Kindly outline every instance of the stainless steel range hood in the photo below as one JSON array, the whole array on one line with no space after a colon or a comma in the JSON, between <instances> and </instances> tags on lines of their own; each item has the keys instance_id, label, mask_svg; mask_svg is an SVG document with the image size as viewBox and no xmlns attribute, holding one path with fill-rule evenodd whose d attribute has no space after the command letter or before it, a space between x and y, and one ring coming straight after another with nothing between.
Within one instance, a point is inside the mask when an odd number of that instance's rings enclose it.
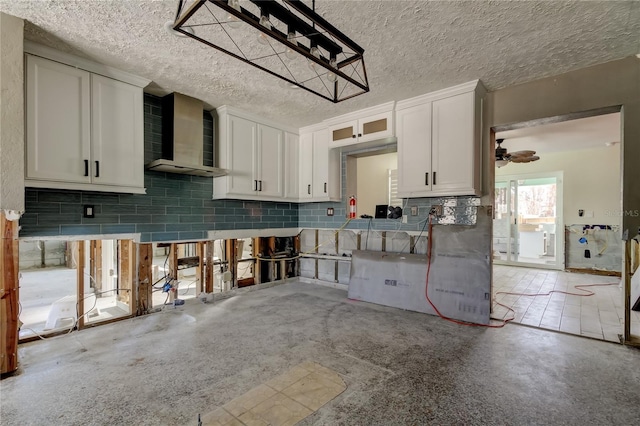
<instances>
[{"instance_id":1,"label":"stainless steel range hood","mask_svg":"<svg viewBox=\"0 0 640 426\"><path fill-rule=\"evenodd\" d=\"M162 134L162 158L147 164L146 168L150 170L181 174L210 177L223 176L227 174L226 170L203 165L203 114L204 106L202 101L179 93L173 93L162 98L163 117Z\"/></svg>"}]
</instances>

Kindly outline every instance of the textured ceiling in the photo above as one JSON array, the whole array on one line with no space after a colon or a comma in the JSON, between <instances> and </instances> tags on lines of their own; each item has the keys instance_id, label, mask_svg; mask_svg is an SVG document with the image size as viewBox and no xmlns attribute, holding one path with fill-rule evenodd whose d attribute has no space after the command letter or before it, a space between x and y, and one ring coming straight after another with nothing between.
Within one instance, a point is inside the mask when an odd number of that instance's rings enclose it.
<instances>
[{"instance_id":1,"label":"textured ceiling","mask_svg":"<svg viewBox=\"0 0 640 426\"><path fill-rule=\"evenodd\" d=\"M480 78L489 91L640 53L640 1L445 1L346 1L316 0L316 11L362 46L370 84L371 92L341 103L335 104L300 90L283 89L276 78L193 40L171 36L163 28L164 22L174 18L178 0L142 0L70 1L0 0L0 11L26 19L25 38L131 72L154 81L146 91L157 94L176 91L201 99L211 107L228 104L292 126L308 125L330 117L393 100L398 100Z\"/></svg>"}]
</instances>

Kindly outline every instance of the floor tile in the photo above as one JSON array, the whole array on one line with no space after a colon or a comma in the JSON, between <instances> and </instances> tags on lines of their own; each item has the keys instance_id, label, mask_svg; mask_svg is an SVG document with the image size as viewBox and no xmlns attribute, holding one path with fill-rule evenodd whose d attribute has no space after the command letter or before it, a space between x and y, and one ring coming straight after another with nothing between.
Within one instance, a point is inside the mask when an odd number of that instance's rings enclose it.
<instances>
[{"instance_id":1,"label":"floor tile","mask_svg":"<svg viewBox=\"0 0 640 426\"><path fill-rule=\"evenodd\" d=\"M282 393L286 395L310 409L315 411L344 391L346 388L345 383L339 384L331 380L320 373L312 373L282 391Z\"/></svg>"},{"instance_id":2,"label":"floor tile","mask_svg":"<svg viewBox=\"0 0 640 426\"><path fill-rule=\"evenodd\" d=\"M235 426L242 425L242 423L222 408L219 408L200 417L203 426Z\"/></svg>"},{"instance_id":3,"label":"floor tile","mask_svg":"<svg viewBox=\"0 0 640 426\"><path fill-rule=\"evenodd\" d=\"M311 374L309 370L304 368L301 366L296 366L288 372L277 377L265 383L268 386L278 391L281 391L294 383L309 374Z\"/></svg>"},{"instance_id":4,"label":"floor tile","mask_svg":"<svg viewBox=\"0 0 640 426\"><path fill-rule=\"evenodd\" d=\"M283 426L294 425L301 420L310 415L313 411L281 393L277 394L259 404L249 411L253 414L271 425L278 425Z\"/></svg>"},{"instance_id":5,"label":"floor tile","mask_svg":"<svg viewBox=\"0 0 640 426\"><path fill-rule=\"evenodd\" d=\"M265 385L261 385L252 389L246 393L224 405L223 408L234 416L238 417L260 403L275 395L277 392L273 389Z\"/></svg>"}]
</instances>

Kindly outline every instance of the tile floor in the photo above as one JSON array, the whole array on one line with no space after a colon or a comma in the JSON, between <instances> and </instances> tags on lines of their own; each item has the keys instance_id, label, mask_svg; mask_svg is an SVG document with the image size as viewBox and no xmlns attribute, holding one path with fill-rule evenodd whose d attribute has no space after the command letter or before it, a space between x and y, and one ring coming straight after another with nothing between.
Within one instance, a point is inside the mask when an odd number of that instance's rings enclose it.
<instances>
[{"instance_id":1,"label":"tile floor","mask_svg":"<svg viewBox=\"0 0 640 426\"><path fill-rule=\"evenodd\" d=\"M494 300L515 309L515 318L512 322L548 329L619 343L624 323L624 307L619 277L613 277L500 265L494 265ZM575 288L576 285L589 285L592 284L614 284L605 286L587 287L583 288L596 293L591 296L582 296L553 293L548 296L524 296L504 294L500 292L521 293L545 293L553 290L574 293L588 293ZM502 319L513 316L512 312L494 303L493 318ZM632 311L632 335L640 335L640 312Z\"/></svg>"},{"instance_id":2,"label":"tile floor","mask_svg":"<svg viewBox=\"0 0 640 426\"><path fill-rule=\"evenodd\" d=\"M242 425L264 425L283 426L296 424L342 393L346 389L346 385L340 376L332 370L313 362L306 361L292 368L287 372L268 381L252 389L215 410L201 417L203 426Z\"/></svg>"}]
</instances>

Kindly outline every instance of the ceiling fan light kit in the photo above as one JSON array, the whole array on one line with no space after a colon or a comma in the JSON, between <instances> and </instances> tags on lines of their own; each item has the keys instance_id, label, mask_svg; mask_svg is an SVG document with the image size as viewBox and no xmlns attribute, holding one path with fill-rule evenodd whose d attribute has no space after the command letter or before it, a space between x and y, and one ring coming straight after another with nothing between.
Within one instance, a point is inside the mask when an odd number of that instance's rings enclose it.
<instances>
[{"instance_id":1,"label":"ceiling fan light kit","mask_svg":"<svg viewBox=\"0 0 640 426\"><path fill-rule=\"evenodd\" d=\"M495 163L498 168L505 166L511 162L516 163L527 163L539 160L541 158L536 155L536 151L529 150L525 150L517 151L512 153L508 153L506 148L504 148L500 145L504 142L504 139L500 138L496 140L497 146L495 150Z\"/></svg>"},{"instance_id":2,"label":"ceiling fan light kit","mask_svg":"<svg viewBox=\"0 0 640 426\"><path fill-rule=\"evenodd\" d=\"M283 80L288 83L335 103L363 94L370 90L363 57L364 49L315 12L315 0L312 9L299 0L179 0L176 17L171 29L181 35L191 38L253 66Z\"/></svg>"}]
</instances>

